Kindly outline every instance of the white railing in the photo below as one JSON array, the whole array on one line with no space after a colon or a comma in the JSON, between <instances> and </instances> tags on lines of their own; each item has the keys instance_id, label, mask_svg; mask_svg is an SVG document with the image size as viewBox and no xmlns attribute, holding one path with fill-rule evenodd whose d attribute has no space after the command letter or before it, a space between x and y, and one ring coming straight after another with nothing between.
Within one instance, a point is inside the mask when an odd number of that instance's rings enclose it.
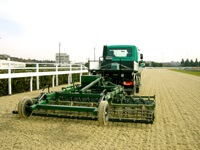
<instances>
[{"instance_id":1,"label":"white railing","mask_svg":"<svg viewBox=\"0 0 200 150\"><path fill-rule=\"evenodd\" d=\"M9 62L7 67L0 67L0 70L7 70L7 73L0 73L0 79L8 79L8 93L9 95L12 94L12 78L19 78L30 77L30 91L32 91L33 90L32 85L33 81L33 77L36 77L36 88L38 91L39 87L39 76L52 76L52 86L53 88L55 84L54 81L56 77L56 86L58 86L58 75L61 75L68 74L68 83L69 85L72 81L72 74L75 74L80 73L80 82L82 73L87 73L88 71L87 67L83 66L85 65L75 64L70 64L67 66L63 67L59 67L59 65L58 64L46 63L26 63L26 67L17 68L11 67L11 62L10 64ZM12 73L13 70L23 70L27 72L16 73ZM34 67L28 67L28 65L34 65ZM41 70L42 72L39 71ZM49 70L51 71L46 71Z\"/></svg>"}]
</instances>

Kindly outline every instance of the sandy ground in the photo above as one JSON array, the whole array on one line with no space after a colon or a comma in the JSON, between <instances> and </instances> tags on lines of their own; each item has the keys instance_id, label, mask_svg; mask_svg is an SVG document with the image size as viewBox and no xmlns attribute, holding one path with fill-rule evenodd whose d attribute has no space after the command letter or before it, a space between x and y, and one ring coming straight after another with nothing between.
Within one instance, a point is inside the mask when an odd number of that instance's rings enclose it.
<instances>
[{"instance_id":1,"label":"sandy ground","mask_svg":"<svg viewBox=\"0 0 200 150\"><path fill-rule=\"evenodd\" d=\"M143 71L142 86L140 93L140 95L156 95L156 119L153 125L149 124L109 122L108 126L104 127L98 126L98 121L78 120L59 118L52 118L31 116L29 119L21 119L11 113L20 99L27 95L29 97L38 95L39 91L30 92L21 94L17 94L10 96L0 97L0 149L63 149L114 149L155 149L159 150L163 149L178 150L200 149L200 78L198 77L162 69L147 69ZM57 90L62 87L56 87Z\"/></svg>"}]
</instances>

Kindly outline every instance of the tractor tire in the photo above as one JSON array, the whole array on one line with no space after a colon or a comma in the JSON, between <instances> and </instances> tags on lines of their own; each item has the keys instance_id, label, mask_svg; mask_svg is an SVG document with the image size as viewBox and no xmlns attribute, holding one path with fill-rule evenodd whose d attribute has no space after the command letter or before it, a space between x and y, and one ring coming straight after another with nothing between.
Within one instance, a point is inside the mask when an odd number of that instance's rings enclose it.
<instances>
[{"instance_id":1,"label":"tractor tire","mask_svg":"<svg viewBox=\"0 0 200 150\"><path fill-rule=\"evenodd\" d=\"M136 82L136 86L135 93L139 93L140 87L140 77L138 76L137 75L135 80Z\"/></svg>"},{"instance_id":2,"label":"tractor tire","mask_svg":"<svg viewBox=\"0 0 200 150\"><path fill-rule=\"evenodd\" d=\"M29 98L24 98L20 100L18 104L18 113L21 118L28 118L30 115L31 117L32 111L30 111L28 107L32 105L33 105L33 103L31 99Z\"/></svg>"},{"instance_id":3,"label":"tractor tire","mask_svg":"<svg viewBox=\"0 0 200 150\"><path fill-rule=\"evenodd\" d=\"M133 95L137 94L136 93L136 86L134 85L133 91Z\"/></svg>"},{"instance_id":4,"label":"tractor tire","mask_svg":"<svg viewBox=\"0 0 200 150\"><path fill-rule=\"evenodd\" d=\"M139 93L140 88L138 87L136 87L136 93Z\"/></svg>"},{"instance_id":5,"label":"tractor tire","mask_svg":"<svg viewBox=\"0 0 200 150\"><path fill-rule=\"evenodd\" d=\"M20 118L22 116L22 112L20 111L21 109L21 104L23 100L22 98L18 103L17 110Z\"/></svg>"},{"instance_id":6,"label":"tractor tire","mask_svg":"<svg viewBox=\"0 0 200 150\"><path fill-rule=\"evenodd\" d=\"M100 126L104 126L107 125L109 118L108 106L108 102L106 101L101 101L98 108L98 121Z\"/></svg>"}]
</instances>

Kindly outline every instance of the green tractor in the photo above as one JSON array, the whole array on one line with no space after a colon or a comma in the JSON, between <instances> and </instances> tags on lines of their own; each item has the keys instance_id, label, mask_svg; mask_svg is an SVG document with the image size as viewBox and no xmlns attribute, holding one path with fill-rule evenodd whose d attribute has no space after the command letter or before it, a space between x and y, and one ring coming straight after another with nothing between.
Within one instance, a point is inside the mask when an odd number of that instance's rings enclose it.
<instances>
[{"instance_id":1,"label":"green tractor","mask_svg":"<svg viewBox=\"0 0 200 150\"><path fill-rule=\"evenodd\" d=\"M71 86L63 87L61 91L51 92L42 92L39 96L32 98L24 98L19 101L17 109L12 112L15 114L19 114L19 116L23 118L27 118L33 115L59 117L75 118L84 119L93 119L98 121L100 126L106 125L110 121L127 121L136 122L153 123L155 116L154 117L155 105L155 96L136 96L130 93L139 92L139 87L141 79L139 64L143 61L139 62L138 59L138 49L134 46L104 46L103 57L98 61L90 61L89 64L90 65L89 70L91 75L86 75L81 77L81 84L74 84Z\"/></svg>"}]
</instances>

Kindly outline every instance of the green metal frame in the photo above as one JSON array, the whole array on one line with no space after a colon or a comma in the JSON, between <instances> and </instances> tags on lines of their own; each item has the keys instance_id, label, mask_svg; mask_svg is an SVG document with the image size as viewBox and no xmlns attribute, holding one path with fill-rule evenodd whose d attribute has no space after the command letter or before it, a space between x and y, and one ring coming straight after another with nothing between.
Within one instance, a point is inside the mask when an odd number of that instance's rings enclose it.
<instances>
[{"instance_id":1,"label":"green metal frame","mask_svg":"<svg viewBox=\"0 0 200 150\"><path fill-rule=\"evenodd\" d=\"M57 110L74 112L89 113L95 115L93 116L98 116L98 108L101 101L107 101L109 105L109 108L120 108L124 109L128 108L132 111L136 112L142 110L145 106L145 111L149 111L154 113L155 105L155 96L133 96L127 95L122 86L114 84L108 81L104 81L103 77L95 76L82 76L82 85L75 85L68 87L62 88L62 91L49 93L41 93L38 97L32 98L33 103L34 104L28 107L29 111L42 110Z\"/></svg>"}]
</instances>

